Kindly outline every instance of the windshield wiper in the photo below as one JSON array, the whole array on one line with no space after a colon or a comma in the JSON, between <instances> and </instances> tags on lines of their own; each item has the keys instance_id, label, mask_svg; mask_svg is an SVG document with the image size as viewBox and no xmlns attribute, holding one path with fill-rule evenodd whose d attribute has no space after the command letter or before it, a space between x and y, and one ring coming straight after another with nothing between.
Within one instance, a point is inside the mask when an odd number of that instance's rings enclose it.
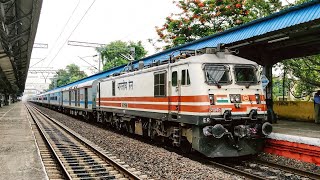
<instances>
[{"instance_id":1,"label":"windshield wiper","mask_svg":"<svg viewBox=\"0 0 320 180\"><path fill-rule=\"evenodd\" d=\"M215 84L219 89L221 86L218 81L214 80L213 82L212 80L213 84Z\"/></svg>"},{"instance_id":2,"label":"windshield wiper","mask_svg":"<svg viewBox=\"0 0 320 180\"><path fill-rule=\"evenodd\" d=\"M208 73L207 74L208 78L209 76L209 81L210 81L214 84L219 88L221 87L221 86L217 80L213 79L211 75Z\"/></svg>"},{"instance_id":3,"label":"windshield wiper","mask_svg":"<svg viewBox=\"0 0 320 180\"><path fill-rule=\"evenodd\" d=\"M253 84L257 82L255 81L251 81L247 83L245 87L248 88Z\"/></svg>"}]
</instances>

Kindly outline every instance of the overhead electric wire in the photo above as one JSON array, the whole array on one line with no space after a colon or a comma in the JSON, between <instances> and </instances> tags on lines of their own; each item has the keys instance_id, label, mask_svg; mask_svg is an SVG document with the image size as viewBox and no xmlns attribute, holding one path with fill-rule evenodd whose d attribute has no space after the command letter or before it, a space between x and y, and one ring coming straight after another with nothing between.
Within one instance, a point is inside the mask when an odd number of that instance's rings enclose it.
<instances>
[{"instance_id":1,"label":"overhead electric wire","mask_svg":"<svg viewBox=\"0 0 320 180\"><path fill-rule=\"evenodd\" d=\"M43 58L39 61L32 65L30 68L34 67L34 66L43 61L48 57L54 48L57 42L58 41L65 30L65 29L70 21L72 16L73 16L80 3L80 0L78 0L78 2L76 6L73 10L67 21L64 25L64 26L61 31L59 35L56 39L52 47L45 58Z\"/></svg>"},{"instance_id":2,"label":"overhead electric wire","mask_svg":"<svg viewBox=\"0 0 320 180\"><path fill-rule=\"evenodd\" d=\"M58 51L55 55L51 60L47 66L49 66L52 62L57 56L60 52L64 46L65 44L72 35L77 28L80 24L82 20L83 20L85 16L88 12L95 2L97 0L94 0L88 8L84 14L81 18L80 20L72 31L68 37L62 45Z\"/></svg>"}]
</instances>

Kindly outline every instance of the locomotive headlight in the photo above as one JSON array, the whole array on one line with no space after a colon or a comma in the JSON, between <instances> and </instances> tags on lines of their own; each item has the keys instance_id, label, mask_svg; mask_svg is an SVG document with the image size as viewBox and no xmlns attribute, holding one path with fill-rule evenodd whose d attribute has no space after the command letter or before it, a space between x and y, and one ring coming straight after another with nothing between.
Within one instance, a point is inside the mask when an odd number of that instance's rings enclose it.
<instances>
[{"instance_id":1,"label":"locomotive headlight","mask_svg":"<svg viewBox=\"0 0 320 180\"><path fill-rule=\"evenodd\" d=\"M231 103L240 103L241 101L241 95L239 94L231 94L229 95Z\"/></svg>"},{"instance_id":2,"label":"locomotive headlight","mask_svg":"<svg viewBox=\"0 0 320 180\"><path fill-rule=\"evenodd\" d=\"M214 105L215 104L214 101L214 94L209 94L210 105Z\"/></svg>"},{"instance_id":3,"label":"locomotive headlight","mask_svg":"<svg viewBox=\"0 0 320 180\"><path fill-rule=\"evenodd\" d=\"M266 136L271 134L272 130L272 126L269 122L265 122L262 126L262 133Z\"/></svg>"},{"instance_id":4,"label":"locomotive headlight","mask_svg":"<svg viewBox=\"0 0 320 180\"><path fill-rule=\"evenodd\" d=\"M235 98L230 96L230 100L232 103L235 102Z\"/></svg>"},{"instance_id":5,"label":"locomotive headlight","mask_svg":"<svg viewBox=\"0 0 320 180\"><path fill-rule=\"evenodd\" d=\"M259 94L255 94L256 103L259 104L261 103L260 95Z\"/></svg>"}]
</instances>

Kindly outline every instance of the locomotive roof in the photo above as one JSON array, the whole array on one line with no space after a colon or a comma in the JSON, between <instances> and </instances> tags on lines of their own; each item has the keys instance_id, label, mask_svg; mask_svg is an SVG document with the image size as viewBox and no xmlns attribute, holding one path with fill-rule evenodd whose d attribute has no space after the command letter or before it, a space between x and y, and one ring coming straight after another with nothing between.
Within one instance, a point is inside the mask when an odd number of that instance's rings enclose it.
<instances>
[{"instance_id":1,"label":"locomotive roof","mask_svg":"<svg viewBox=\"0 0 320 180\"><path fill-rule=\"evenodd\" d=\"M204 54L196 56L192 56L188 58L188 60L198 62L208 62L222 64L245 64L256 65L258 64L253 61L251 61L237 56L227 53L226 53L224 57L225 58L221 58L216 54ZM184 59L180 60L183 61L184 61Z\"/></svg>"},{"instance_id":2,"label":"locomotive roof","mask_svg":"<svg viewBox=\"0 0 320 180\"><path fill-rule=\"evenodd\" d=\"M185 59L182 59L175 63L178 63L176 64L183 63L186 61L196 62L201 63L206 62L222 64L245 64L256 65L258 64L253 61L252 61L233 55L229 53L225 53L223 58L219 58L217 54L203 54L189 57ZM43 95L48 94L54 93L67 90L74 88L92 85L93 81L102 78L107 77L107 74L103 73L99 74L89 77L83 79L73 83L45 92Z\"/></svg>"}]
</instances>

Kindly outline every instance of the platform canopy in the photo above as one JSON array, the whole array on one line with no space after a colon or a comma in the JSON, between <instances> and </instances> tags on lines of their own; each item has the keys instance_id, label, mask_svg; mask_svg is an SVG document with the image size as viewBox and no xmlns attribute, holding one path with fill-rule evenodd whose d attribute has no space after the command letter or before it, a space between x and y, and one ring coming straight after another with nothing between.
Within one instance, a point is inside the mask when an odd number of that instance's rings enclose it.
<instances>
[{"instance_id":1,"label":"platform canopy","mask_svg":"<svg viewBox=\"0 0 320 180\"><path fill-rule=\"evenodd\" d=\"M220 44L222 44L234 51L239 51L238 57L239 56L252 60L262 65L271 65L284 59L311 55L320 53L320 0L314 0L307 3L291 7L263 18L258 19L253 21L204 38L172 48L137 61L132 63L137 67L139 61L144 61L144 64L150 64L156 61L163 61L168 59L170 55L177 55L180 50L195 50L210 47L216 47ZM104 72L88 77L65 86L64 87L72 86L83 82L100 78L105 77L108 75L122 71L125 66L120 66Z\"/></svg>"},{"instance_id":2,"label":"platform canopy","mask_svg":"<svg viewBox=\"0 0 320 180\"><path fill-rule=\"evenodd\" d=\"M0 31L0 93L13 94L21 95L24 90L32 49L39 20L40 12L42 4L42 0L0 0L0 20L1 24Z\"/></svg>"}]
</instances>

